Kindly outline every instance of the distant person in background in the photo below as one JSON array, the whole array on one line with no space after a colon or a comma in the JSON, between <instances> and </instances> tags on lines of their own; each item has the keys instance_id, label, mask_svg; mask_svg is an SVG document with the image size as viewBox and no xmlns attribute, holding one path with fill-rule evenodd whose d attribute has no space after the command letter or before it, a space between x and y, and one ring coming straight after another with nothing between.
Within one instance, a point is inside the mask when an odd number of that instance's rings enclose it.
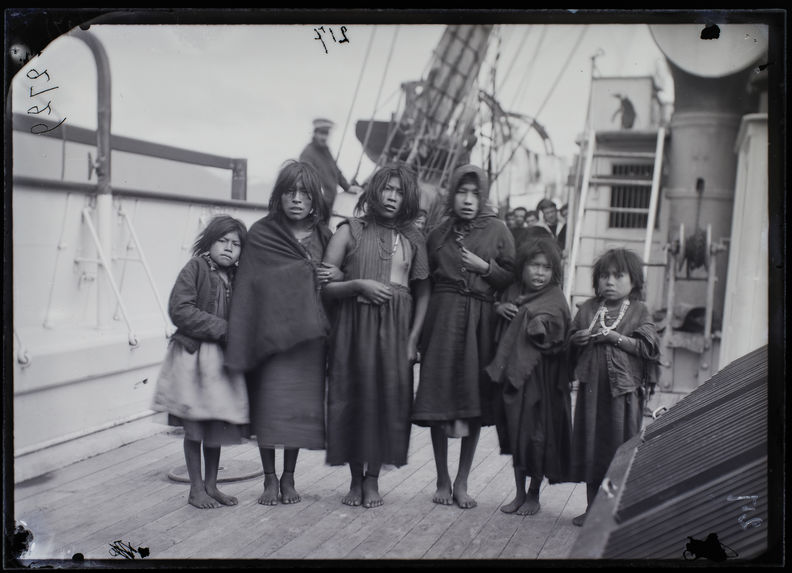
<instances>
[{"instance_id":1,"label":"distant person in background","mask_svg":"<svg viewBox=\"0 0 792 573\"><path fill-rule=\"evenodd\" d=\"M413 224L419 231L424 232L425 230L427 219L427 211L424 209L419 209L418 214Z\"/></svg>"},{"instance_id":2,"label":"distant person in background","mask_svg":"<svg viewBox=\"0 0 792 573\"><path fill-rule=\"evenodd\" d=\"M523 207L516 207L512 212L514 216L514 228L524 228L526 223L527 210Z\"/></svg>"},{"instance_id":3,"label":"distant person in background","mask_svg":"<svg viewBox=\"0 0 792 573\"><path fill-rule=\"evenodd\" d=\"M327 208L327 212L325 222L328 222L333 212L333 207L339 185L345 192L358 193L362 191L361 187L349 183L340 170L328 147L329 132L335 123L327 119L320 118L313 121L313 139L303 150L299 158L300 161L308 163L315 168L319 175L323 190L323 194Z\"/></svg>"},{"instance_id":4,"label":"distant person in background","mask_svg":"<svg viewBox=\"0 0 792 573\"><path fill-rule=\"evenodd\" d=\"M525 222L526 226L530 226L538 224L540 221L538 213L535 211L527 211L525 215Z\"/></svg>"},{"instance_id":5,"label":"distant person in background","mask_svg":"<svg viewBox=\"0 0 792 573\"><path fill-rule=\"evenodd\" d=\"M568 221L568 204L566 203L559 209L559 213L564 224L566 227L566 225Z\"/></svg>"},{"instance_id":6,"label":"distant person in background","mask_svg":"<svg viewBox=\"0 0 792 573\"><path fill-rule=\"evenodd\" d=\"M558 217L558 212L556 204L551 199L543 198L537 205L537 211L541 212L546 226L552 234L557 240L561 249L565 249L566 235L566 225L559 222Z\"/></svg>"},{"instance_id":7,"label":"distant person in background","mask_svg":"<svg viewBox=\"0 0 792 573\"><path fill-rule=\"evenodd\" d=\"M525 223L527 210L523 207L516 207L511 213L513 220L511 227L507 224L513 237L515 247L523 241L526 227Z\"/></svg>"},{"instance_id":8,"label":"distant person in background","mask_svg":"<svg viewBox=\"0 0 792 573\"><path fill-rule=\"evenodd\" d=\"M611 121L614 121L621 114L621 129L630 129L633 127L636 117L636 112L633 104L629 98L621 94L613 94L613 96L619 99L620 104L618 109L613 114Z\"/></svg>"},{"instance_id":9,"label":"distant person in background","mask_svg":"<svg viewBox=\"0 0 792 573\"><path fill-rule=\"evenodd\" d=\"M514 212L510 211L505 214L505 215L504 219L507 226L510 230L514 229L515 227L515 219Z\"/></svg>"},{"instance_id":10,"label":"distant person in background","mask_svg":"<svg viewBox=\"0 0 792 573\"><path fill-rule=\"evenodd\" d=\"M544 223L540 221L537 211L529 211L523 208L517 207L525 214L524 218L525 222L523 228L519 229L513 230L513 234L515 243L515 249L518 249L529 240L545 237L554 238L551 232Z\"/></svg>"}]
</instances>

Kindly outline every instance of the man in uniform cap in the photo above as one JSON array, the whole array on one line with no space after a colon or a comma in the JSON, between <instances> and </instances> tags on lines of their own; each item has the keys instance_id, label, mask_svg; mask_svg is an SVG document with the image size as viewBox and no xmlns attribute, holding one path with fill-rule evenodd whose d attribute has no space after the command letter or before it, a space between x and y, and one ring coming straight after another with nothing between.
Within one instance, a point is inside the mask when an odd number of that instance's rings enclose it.
<instances>
[{"instance_id":1,"label":"man in uniform cap","mask_svg":"<svg viewBox=\"0 0 792 573\"><path fill-rule=\"evenodd\" d=\"M329 149L328 144L329 133L334 124L330 119L318 118L313 121L313 140L303 149L299 159L312 165L318 173L322 184L324 198L328 207L328 218L332 213L333 206L339 184L344 191L358 193L363 190L358 186L350 184L339 169Z\"/></svg>"}]
</instances>

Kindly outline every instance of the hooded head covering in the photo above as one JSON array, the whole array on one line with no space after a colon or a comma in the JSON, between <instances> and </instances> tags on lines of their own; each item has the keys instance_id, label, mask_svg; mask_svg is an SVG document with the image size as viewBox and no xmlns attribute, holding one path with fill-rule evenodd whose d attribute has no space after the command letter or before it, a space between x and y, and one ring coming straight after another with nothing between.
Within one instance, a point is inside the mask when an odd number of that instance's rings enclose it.
<instances>
[{"instance_id":1,"label":"hooded head covering","mask_svg":"<svg viewBox=\"0 0 792 573\"><path fill-rule=\"evenodd\" d=\"M471 164L466 164L455 169L451 176L448 188L446 206L450 216L455 217L454 210L454 200L456 191L464 177L471 174L476 179L479 190L479 195L480 199L478 212L476 217L494 213L488 204L489 196L489 181L485 172L480 168Z\"/></svg>"}]
</instances>

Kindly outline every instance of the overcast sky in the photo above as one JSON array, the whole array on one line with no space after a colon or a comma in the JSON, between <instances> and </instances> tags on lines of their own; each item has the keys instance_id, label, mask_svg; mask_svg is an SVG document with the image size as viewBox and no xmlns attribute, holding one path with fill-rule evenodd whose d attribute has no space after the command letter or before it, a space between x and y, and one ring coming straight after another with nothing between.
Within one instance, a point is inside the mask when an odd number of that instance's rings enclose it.
<instances>
[{"instance_id":1,"label":"overcast sky","mask_svg":"<svg viewBox=\"0 0 792 573\"><path fill-rule=\"evenodd\" d=\"M339 25L325 26L324 43L316 39L318 25L213 25L201 26L141 25L93 25L90 32L100 39L108 54L112 80L112 133L225 156L248 158L248 180L272 182L283 160L297 157L311 136L311 119L322 115L338 123L329 143L334 154L341 148L339 164L349 178L360 165L360 180L364 179L372 168L354 134L354 121L372 117L385 120L398 108L400 82L420 79L445 26L432 25L347 25L344 34ZM498 56L497 95L504 108L534 117L548 130L557 155L571 156L576 152L575 138L583 129L593 54L601 76L655 76L667 99L673 98L673 88L664 60L646 24L612 25L506 25L500 28L488 58ZM85 43L64 34L18 72L13 83L13 110L23 114L33 105L51 105L50 119L88 128L96 128L96 66ZM56 89L31 98L29 88L40 85L29 78L31 70L46 71ZM359 88L348 129L344 129L359 81ZM529 140L538 152L542 146Z\"/></svg>"}]
</instances>

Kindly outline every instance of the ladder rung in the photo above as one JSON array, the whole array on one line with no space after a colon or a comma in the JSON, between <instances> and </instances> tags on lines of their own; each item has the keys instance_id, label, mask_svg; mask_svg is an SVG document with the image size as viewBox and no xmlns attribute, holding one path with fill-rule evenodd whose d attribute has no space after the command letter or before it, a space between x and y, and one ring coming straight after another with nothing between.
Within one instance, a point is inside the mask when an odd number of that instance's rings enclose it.
<instances>
[{"instance_id":1,"label":"ladder rung","mask_svg":"<svg viewBox=\"0 0 792 573\"><path fill-rule=\"evenodd\" d=\"M586 297L588 298L594 296L593 292L582 293L584 292L577 292L575 293L571 293L572 298L573 297Z\"/></svg>"},{"instance_id":2,"label":"ladder rung","mask_svg":"<svg viewBox=\"0 0 792 573\"><path fill-rule=\"evenodd\" d=\"M578 238L582 239L603 240L610 242L638 242L642 243L645 242L645 238L616 238L607 236L587 235L582 235Z\"/></svg>"},{"instance_id":3,"label":"ladder rung","mask_svg":"<svg viewBox=\"0 0 792 573\"><path fill-rule=\"evenodd\" d=\"M608 151L594 151L594 157L624 158L643 159L655 159L655 152L642 152Z\"/></svg>"},{"instance_id":4,"label":"ladder rung","mask_svg":"<svg viewBox=\"0 0 792 573\"><path fill-rule=\"evenodd\" d=\"M586 207L585 209L588 211L615 212L618 213L631 213L648 214L650 209L646 208L637 208L615 207Z\"/></svg>"},{"instance_id":5,"label":"ladder rung","mask_svg":"<svg viewBox=\"0 0 792 573\"><path fill-rule=\"evenodd\" d=\"M614 178L598 176L600 177L592 177L590 180L590 185L617 186L645 186L649 187L653 184L651 179Z\"/></svg>"},{"instance_id":6,"label":"ladder rung","mask_svg":"<svg viewBox=\"0 0 792 573\"><path fill-rule=\"evenodd\" d=\"M642 263L643 266L656 267L665 267L666 263L657 262L653 263ZM585 263L577 263L575 268L592 268L595 264ZM706 279L701 279L702 280L708 280ZM695 279L696 280L700 280L699 279ZM695 280L692 279L689 280Z\"/></svg>"}]
</instances>

